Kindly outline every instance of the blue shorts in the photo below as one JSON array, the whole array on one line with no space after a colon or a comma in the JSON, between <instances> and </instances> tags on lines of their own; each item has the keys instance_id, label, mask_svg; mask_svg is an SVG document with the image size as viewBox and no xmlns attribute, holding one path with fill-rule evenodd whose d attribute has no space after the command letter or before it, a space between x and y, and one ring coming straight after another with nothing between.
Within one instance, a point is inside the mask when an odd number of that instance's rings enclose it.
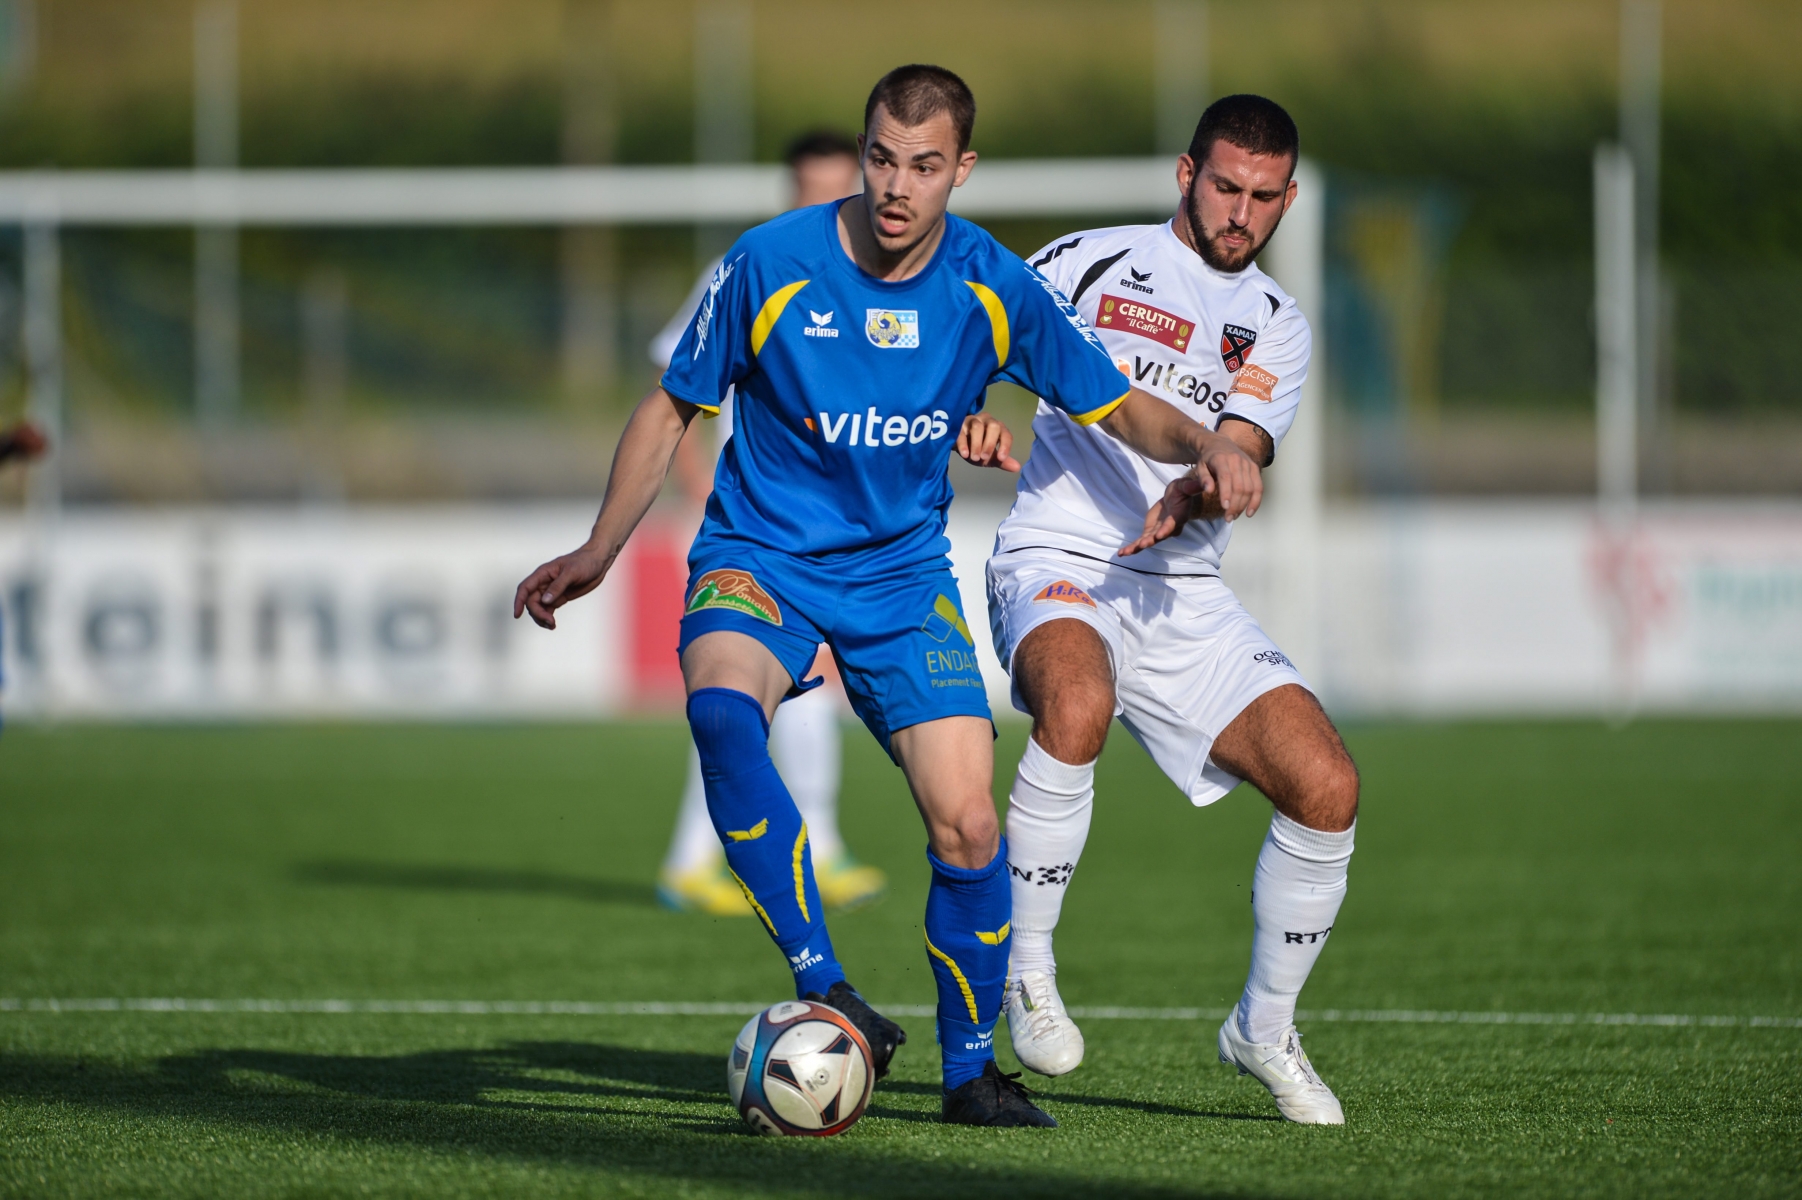
<instances>
[{"instance_id":1,"label":"blue shorts","mask_svg":"<svg viewBox=\"0 0 1802 1200\"><path fill-rule=\"evenodd\" d=\"M745 543L714 538L694 547L677 652L704 634L725 629L755 638L773 652L795 682L795 695L822 682L805 678L823 641L832 650L854 711L891 755L890 736L896 730L948 716L991 717L971 631L964 618L958 589L947 558L911 568L871 567L856 554L801 557Z\"/></svg>"}]
</instances>

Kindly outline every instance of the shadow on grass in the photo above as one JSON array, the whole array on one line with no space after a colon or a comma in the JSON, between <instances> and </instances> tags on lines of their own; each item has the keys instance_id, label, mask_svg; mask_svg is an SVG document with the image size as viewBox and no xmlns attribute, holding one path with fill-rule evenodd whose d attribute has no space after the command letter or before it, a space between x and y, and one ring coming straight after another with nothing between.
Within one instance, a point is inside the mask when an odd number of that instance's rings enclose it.
<instances>
[{"instance_id":1,"label":"shadow on grass","mask_svg":"<svg viewBox=\"0 0 1802 1200\"><path fill-rule=\"evenodd\" d=\"M321 861L296 865L293 874L298 883L321 885L552 895L593 903L647 906L657 905L655 887L648 883L595 879L546 872L454 866L409 865L342 861Z\"/></svg>"},{"instance_id":2,"label":"shadow on grass","mask_svg":"<svg viewBox=\"0 0 1802 1200\"><path fill-rule=\"evenodd\" d=\"M1036 1098L1065 1104L1124 1109L1155 1115L1215 1120L1283 1123L1283 1117L1267 1114L1221 1112L1115 1097L1099 1097L1075 1095L1028 1084L1029 1090ZM907 1081L895 1081L884 1085L885 1090L919 1094L929 1094L936 1098L940 1093L939 1085Z\"/></svg>"},{"instance_id":3,"label":"shadow on grass","mask_svg":"<svg viewBox=\"0 0 1802 1200\"><path fill-rule=\"evenodd\" d=\"M1057 1197L1061 1200L1159 1200L1210 1195L1199 1189L1162 1187L1050 1169L1041 1156L1050 1131L922 1130L937 1119L924 1112L881 1104L884 1084L863 1126L836 1140L754 1138L725 1102L718 1056L571 1042L519 1042L493 1048L442 1050L390 1056L328 1055L257 1049L216 1049L169 1056L140 1067L50 1054L0 1054L0 1098L13 1102L77 1105L111 1115L209 1121L282 1133L485 1155L519 1162L601 1170L649 1179L670 1178L748 1190L903 1196ZM993 1137L993 1165L951 1161L979 1151ZM903 1141L879 1136L888 1120L907 1122ZM163 1128L157 1138L180 1138L180 1128Z\"/></svg>"}]
</instances>

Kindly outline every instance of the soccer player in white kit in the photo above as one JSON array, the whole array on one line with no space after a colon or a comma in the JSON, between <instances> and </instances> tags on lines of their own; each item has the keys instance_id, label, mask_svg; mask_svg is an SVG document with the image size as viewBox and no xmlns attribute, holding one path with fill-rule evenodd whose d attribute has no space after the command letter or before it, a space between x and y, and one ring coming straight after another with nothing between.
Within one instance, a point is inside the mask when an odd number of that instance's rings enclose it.
<instances>
[{"instance_id":1,"label":"soccer player in white kit","mask_svg":"<svg viewBox=\"0 0 1802 1200\"><path fill-rule=\"evenodd\" d=\"M875 901L887 890L886 874L855 859L844 845L837 817L841 762L838 685L815 688L779 706L771 723L769 743L780 775L789 788L809 829L817 884L824 903L833 908L852 908ZM718 916L753 914L743 892L730 874L707 808L699 758L691 740L686 783L676 826L659 874L659 899L666 907ZM797 137L784 157L793 174L796 208L807 207L857 193L863 185L857 142L836 132L818 131ZM714 422L693 421L677 452L676 471L691 499L704 504L712 485L713 463L702 463L697 441L711 431L715 454L731 434L731 394L727 395ZM719 263L709 263L686 300L649 347L650 358L661 369L668 366L678 342L691 323ZM836 668L830 655L822 652L813 672L836 680Z\"/></svg>"},{"instance_id":2,"label":"soccer player in white kit","mask_svg":"<svg viewBox=\"0 0 1802 1200\"><path fill-rule=\"evenodd\" d=\"M1016 1056L1039 1074L1060 1075L1080 1064L1084 1043L1056 990L1052 933L1090 826L1095 763L1115 715L1195 806L1210 804L1247 779L1272 800L1275 811L1255 868L1252 965L1243 995L1217 1036L1220 1059L1266 1084L1286 1118L1303 1123L1342 1124L1343 1109L1303 1054L1294 1022L1296 999L1329 935L1345 892L1358 800L1358 774L1342 742L1297 669L1242 607L1218 575L1233 519L1186 468L1149 461L1121 443L1075 424L1041 401L1034 424L1035 443L988 567L991 622L998 655L1011 674L1015 705L1033 716L1033 733L1012 786L1006 828L1014 911L1006 1010ZM1298 135L1288 113L1268 99L1239 94L1209 106L1176 170L1183 199L1171 222L1088 231L1056 240L1030 260L1080 309L1131 382L1235 441L1261 466L1268 466L1293 419L1309 362L1310 330L1295 302L1253 262L1294 198Z\"/></svg>"}]
</instances>

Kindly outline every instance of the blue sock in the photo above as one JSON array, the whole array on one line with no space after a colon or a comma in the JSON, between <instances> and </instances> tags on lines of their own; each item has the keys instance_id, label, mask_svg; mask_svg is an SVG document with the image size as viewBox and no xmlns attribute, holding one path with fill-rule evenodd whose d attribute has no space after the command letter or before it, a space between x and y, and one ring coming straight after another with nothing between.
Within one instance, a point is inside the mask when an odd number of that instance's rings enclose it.
<instances>
[{"instance_id":1,"label":"blue sock","mask_svg":"<svg viewBox=\"0 0 1802 1200\"><path fill-rule=\"evenodd\" d=\"M981 1075L985 1064L993 1060L993 1035L1000 1010L1008 960L1008 941L1011 931L1011 890L1006 871L1006 849L1004 839L992 863L976 870L947 865L928 851L932 875L925 917L926 946L938 989L937 1025L943 1065L943 1086L948 1092Z\"/></svg>"},{"instance_id":2,"label":"blue sock","mask_svg":"<svg viewBox=\"0 0 1802 1200\"><path fill-rule=\"evenodd\" d=\"M728 688L702 688L690 695L686 709L700 760L710 816L724 846L727 863L768 932L787 958L799 998L813 992L822 993L846 976L832 949L814 877L805 825L768 752L768 723L759 704L748 694Z\"/></svg>"}]
</instances>

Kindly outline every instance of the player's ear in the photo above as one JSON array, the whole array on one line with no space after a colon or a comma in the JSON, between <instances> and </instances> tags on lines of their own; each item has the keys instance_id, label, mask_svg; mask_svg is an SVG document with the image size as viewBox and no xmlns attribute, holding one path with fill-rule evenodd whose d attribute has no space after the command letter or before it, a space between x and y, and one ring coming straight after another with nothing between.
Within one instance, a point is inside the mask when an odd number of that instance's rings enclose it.
<instances>
[{"instance_id":1,"label":"player's ear","mask_svg":"<svg viewBox=\"0 0 1802 1200\"><path fill-rule=\"evenodd\" d=\"M953 186L958 187L962 186L969 176L975 165L978 157L977 152L968 150L960 152L956 169Z\"/></svg>"},{"instance_id":2,"label":"player's ear","mask_svg":"<svg viewBox=\"0 0 1802 1200\"><path fill-rule=\"evenodd\" d=\"M1176 178L1181 196L1187 196L1192 185L1197 172L1197 165L1188 153L1179 154L1176 165Z\"/></svg>"},{"instance_id":3,"label":"player's ear","mask_svg":"<svg viewBox=\"0 0 1802 1200\"><path fill-rule=\"evenodd\" d=\"M1294 202L1298 193L1298 184L1292 175L1286 187L1282 212L1285 215Z\"/></svg>"}]
</instances>

